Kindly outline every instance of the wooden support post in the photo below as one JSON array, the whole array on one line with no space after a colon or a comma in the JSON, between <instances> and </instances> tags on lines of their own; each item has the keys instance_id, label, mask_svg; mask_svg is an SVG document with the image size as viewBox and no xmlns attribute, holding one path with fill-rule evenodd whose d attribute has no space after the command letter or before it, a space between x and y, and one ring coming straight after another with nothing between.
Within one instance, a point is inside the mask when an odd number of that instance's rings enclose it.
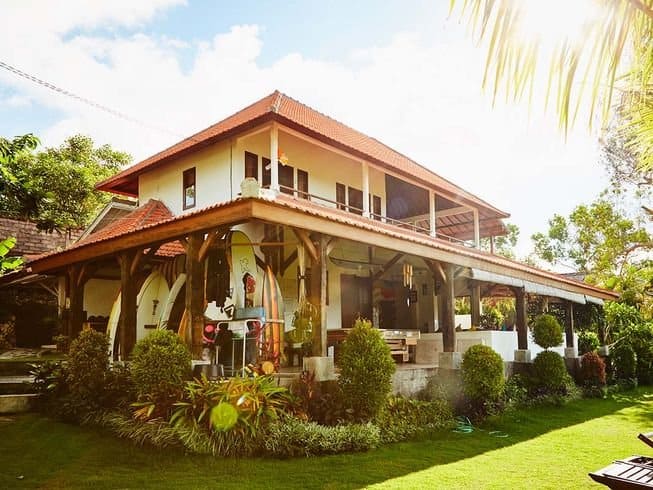
<instances>
[{"instance_id":1,"label":"wooden support post","mask_svg":"<svg viewBox=\"0 0 653 490\"><path fill-rule=\"evenodd\" d=\"M320 347L319 351L321 356L327 356L327 285L327 256L326 252L328 241L326 236L322 235L320 239Z\"/></svg>"},{"instance_id":2,"label":"wooden support post","mask_svg":"<svg viewBox=\"0 0 653 490\"><path fill-rule=\"evenodd\" d=\"M385 273L401 259L405 255L402 253L398 253L390 259L386 264L381 267L381 269L372 276L372 282L376 281L381 279Z\"/></svg>"},{"instance_id":3,"label":"wooden support post","mask_svg":"<svg viewBox=\"0 0 653 490\"><path fill-rule=\"evenodd\" d=\"M453 264L446 263L444 267L445 280L440 289L440 295L441 299L439 303L440 330L442 331L443 339L443 352L455 352L456 341L455 336L455 307L454 284L454 268Z\"/></svg>"},{"instance_id":4,"label":"wooden support post","mask_svg":"<svg viewBox=\"0 0 653 490\"><path fill-rule=\"evenodd\" d=\"M433 191L429 191L429 231L431 237L436 237L436 195Z\"/></svg>"},{"instance_id":5,"label":"wooden support post","mask_svg":"<svg viewBox=\"0 0 653 490\"><path fill-rule=\"evenodd\" d=\"M185 307L186 324L185 333L185 341L191 350L192 354L197 358L201 353L202 345L202 333L204 326L204 307L205 297L204 268L203 263L199 258L204 238L203 233L194 233L188 237L188 247L186 255L186 274Z\"/></svg>"},{"instance_id":6,"label":"wooden support post","mask_svg":"<svg viewBox=\"0 0 653 490\"><path fill-rule=\"evenodd\" d=\"M471 317L471 322L472 326L479 327L480 323L481 311L481 299L480 284L475 281L470 281L470 295Z\"/></svg>"},{"instance_id":7,"label":"wooden support post","mask_svg":"<svg viewBox=\"0 0 653 490\"><path fill-rule=\"evenodd\" d=\"M363 208L363 217L370 217L370 206L369 171L369 166L366 161L361 162L362 170L362 186Z\"/></svg>"},{"instance_id":8,"label":"wooden support post","mask_svg":"<svg viewBox=\"0 0 653 490\"><path fill-rule=\"evenodd\" d=\"M480 249L480 226L479 213L478 209L473 209L474 234L474 242L475 248Z\"/></svg>"},{"instance_id":9,"label":"wooden support post","mask_svg":"<svg viewBox=\"0 0 653 490\"><path fill-rule=\"evenodd\" d=\"M293 227L292 229L294 233L298 239L304 246L307 252L311 258L313 262L319 262L319 254L309 235L305 230Z\"/></svg>"},{"instance_id":10,"label":"wooden support post","mask_svg":"<svg viewBox=\"0 0 653 490\"><path fill-rule=\"evenodd\" d=\"M566 304L565 326L566 348L574 348L574 341L573 337L574 329L574 317L573 319L574 311L573 304L571 301L567 301Z\"/></svg>"},{"instance_id":11,"label":"wooden support post","mask_svg":"<svg viewBox=\"0 0 653 490\"><path fill-rule=\"evenodd\" d=\"M516 301L516 323L518 342L518 350L528 350L528 336L527 313L528 303L526 294L523 288L515 288L514 290Z\"/></svg>"},{"instance_id":12,"label":"wooden support post","mask_svg":"<svg viewBox=\"0 0 653 490\"><path fill-rule=\"evenodd\" d=\"M121 279L121 307L118 328L118 335L120 350L120 356L122 360L126 360L131 353L136 342L137 330L137 294L135 277L141 252L140 250L129 250L120 253L118 257Z\"/></svg>"},{"instance_id":13,"label":"wooden support post","mask_svg":"<svg viewBox=\"0 0 653 490\"><path fill-rule=\"evenodd\" d=\"M71 340L79 335L82 329L83 320L84 286L84 272L83 267L79 264L73 264L68 270L68 286L69 308L69 313L68 324L66 333Z\"/></svg>"},{"instance_id":14,"label":"wooden support post","mask_svg":"<svg viewBox=\"0 0 653 490\"><path fill-rule=\"evenodd\" d=\"M277 124L273 122L270 131L270 153L271 171L271 175L270 186L272 190L278 191L280 190L279 183L278 160L278 128Z\"/></svg>"}]
</instances>

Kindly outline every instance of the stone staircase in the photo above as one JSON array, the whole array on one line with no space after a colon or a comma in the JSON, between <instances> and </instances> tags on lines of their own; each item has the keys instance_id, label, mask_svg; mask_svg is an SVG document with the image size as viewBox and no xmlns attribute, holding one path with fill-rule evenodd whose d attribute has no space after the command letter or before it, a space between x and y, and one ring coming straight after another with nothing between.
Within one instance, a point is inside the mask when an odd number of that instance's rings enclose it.
<instances>
[{"instance_id":1,"label":"stone staircase","mask_svg":"<svg viewBox=\"0 0 653 490\"><path fill-rule=\"evenodd\" d=\"M29 374L32 369L32 365L44 361L34 360L34 356L30 356L29 360L21 360L21 356L17 355L12 356L11 352L0 355L0 414L22 413L28 411L32 408L34 401L37 396L34 392L31 384L34 378ZM36 351L36 356L40 353Z\"/></svg>"}]
</instances>

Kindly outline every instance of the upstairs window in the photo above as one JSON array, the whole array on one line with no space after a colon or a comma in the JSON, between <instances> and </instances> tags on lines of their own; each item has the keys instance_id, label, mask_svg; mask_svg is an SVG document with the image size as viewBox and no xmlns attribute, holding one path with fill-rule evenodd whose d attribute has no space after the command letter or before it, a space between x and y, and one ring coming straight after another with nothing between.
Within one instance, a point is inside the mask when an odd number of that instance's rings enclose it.
<instances>
[{"instance_id":1,"label":"upstairs window","mask_svg":"<svg viewBox=\"0 0 653 490\"><path fill-rule=\"evenodd\" d=\"M381 218L381 208L382 206L381 197L376 195L370 195L371 201L372 199L372 203L371 210L372 208L373 219L380 220Z\"/></svg>"},{"instance_id":2,"label":"upstairs window","mask_svg":"<svg viewBox=\"0 0 653 490\"><path fill-rule=\"evenodd\" d=\"M183 171L183 208L184 210L195 207L196 203L196 168L191 168Z\"/></svg>"},{"instance_id":3,"label":"upstairs window","mask_svg":"<svg viewBox=\"0 0 653 490\"><path fill-rule=\"evenodd\" d=\"M271 184L271 163L270 159L263 157L262 160L262 179L261 186L265 188L269 188Z\"/></svg>"},{"instance_id":4,"label":"upstairs window","mask_svg":"<svg viewBox=\"0 0 653 490\"><path fill-rule=\"evenodd\" d=\"M345 185L340 183L336 183L336 201L338 204L338 209L345 210L346 208L346 187Z\"/></svg>"},{"instance_id":5,"label":"upstairs window","mask_svg":"<svg viewBox=\"0 0 653 490\"><path fill-rule=\"evenodd\" d=\"M245 151L245 178L255 178L258 182L258 155Z\"/></svg>"},{"instance_id":6,"label":"upstairs window","mask_svg":"<svg viewBox=\"0 0 653 490\"><path fill-rule=\"evenodd\" d=\"M353 213L357 214L362 215L363 211L363 194L361 190L350 187L348 189L348 210Z\"/></svg>"}]
</instances>

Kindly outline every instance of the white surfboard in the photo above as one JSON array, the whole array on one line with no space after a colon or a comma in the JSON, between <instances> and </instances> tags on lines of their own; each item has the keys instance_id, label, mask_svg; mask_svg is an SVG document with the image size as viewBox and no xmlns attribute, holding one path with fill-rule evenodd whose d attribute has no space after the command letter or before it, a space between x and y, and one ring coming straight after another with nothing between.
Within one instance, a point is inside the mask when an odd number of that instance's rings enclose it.
<instances>
[{"instance_id":1,"label":"white surfboard","mask_svg":"<svg viewBox=\"0 0 653 490\"><path fill-rule=\"evenodd\" d=\"M157 328L160 322L161 315L169 295L170 289L164 276L158 271L153 271L146 279L137 297L137 321L136 342L146 337L148 333Z\"/></svg>"},{"instance_id":2,"label":"white surfboard","mask_svg":"<svg viewBox=\"0 0 653 490\"><path fill-rule=\"evenodd\" d=\"M113 361L114 355L114 349L116 337L117 328L118 326L121 308L121 292L117 296L117 297L112 306L108 323L107 328L107 333L109 336L109 359Z\"/></svg>"},{"instance_id":3,"label":"white surfboard","mask_svg":"<svg viewBox=\"0 0 653 490\"><path fill-rule=\"evenodd\" d=\"M167 329L171 313L178 296L186 281L186 273L181 273L176 279L169 291L168 295L163 306L161 316L158 325L158 329Z\"/></svg>"}]
</instances>

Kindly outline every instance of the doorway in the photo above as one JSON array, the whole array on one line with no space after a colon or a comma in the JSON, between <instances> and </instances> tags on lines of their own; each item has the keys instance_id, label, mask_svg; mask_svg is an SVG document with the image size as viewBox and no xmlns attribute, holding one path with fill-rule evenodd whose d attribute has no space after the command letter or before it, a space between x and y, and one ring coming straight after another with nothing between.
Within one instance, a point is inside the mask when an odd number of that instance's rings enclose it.
<instances>
[{"instance_id":1,"label":"doorway","mask_svg":"<svg viewBox=\"0 0 653 490\"><path fill-rule=\"evenodd\" d=\"M361 277L353 275L346 275L342 274L340 279L341 293L341 328L351 328L354 324L354 322L359 316L371 320L372 316L372 306L371 302L372 290L372 285L370 277Z\"/></svg>"}]
</instances>

